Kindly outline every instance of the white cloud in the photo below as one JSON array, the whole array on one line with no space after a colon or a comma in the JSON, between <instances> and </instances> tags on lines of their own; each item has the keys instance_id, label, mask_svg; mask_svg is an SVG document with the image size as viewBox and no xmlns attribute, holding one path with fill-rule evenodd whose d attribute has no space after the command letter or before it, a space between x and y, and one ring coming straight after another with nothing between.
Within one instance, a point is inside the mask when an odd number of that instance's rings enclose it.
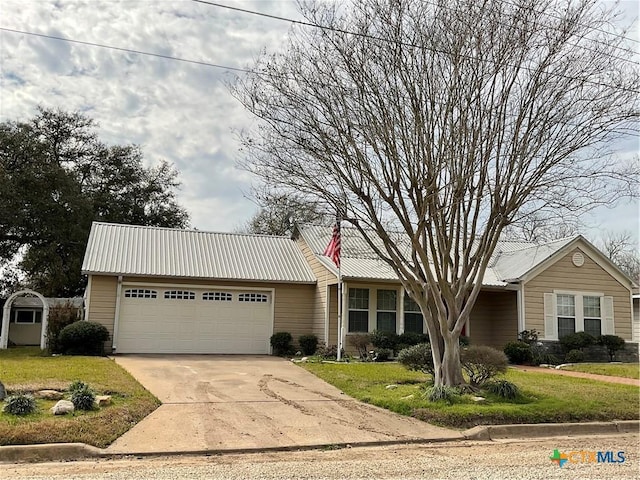
<instances>
[{"instance_id":1,"label":"white cloud","mask_svg":"<svg viewBox=\"0 0 640 480\"><path fill-rule=\"evenodd\" d=\"M145 160L151 164L163 158L173 162L180 171L183 184L179 197L181 202L191 213L193 226L200 229L226 231L236 228L252 215L256 206L243 196L250 189L251 177L234 167L239 154L235 131L250 125L252 120L224 86L236 74L227 70L0 31L0 121L26 119L33 115L37 105L84 111L99 123L100 137L108 143L134 143L143 145ZM16 29L240 68L250 66L263 50L273 51L279 48L291 27L288 23L188 1L2 0L0 7L0 26ZM227 4L281 16L299 19L294 0L269 0L237 1L225 0ZM594 222L612 229L617 228L615 218L624 218L626 230L638 208L636 203L597 215ZM636 2L622 2L625 8L637 11Z\"/></svg>"}]
</instances>

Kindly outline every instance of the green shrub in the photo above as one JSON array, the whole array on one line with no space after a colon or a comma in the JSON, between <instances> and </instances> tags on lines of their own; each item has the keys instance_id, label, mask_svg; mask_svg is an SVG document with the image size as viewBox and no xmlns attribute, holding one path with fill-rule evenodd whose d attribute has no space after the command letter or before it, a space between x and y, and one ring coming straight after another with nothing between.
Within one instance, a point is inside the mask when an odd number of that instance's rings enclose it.
<instances>
[{"instance_id":1,"label":"green shrub","mask_svg":"<svg viewBox=\"0 0 640 480\"><path fill-rule=\"evenodd\" d=\"M79 311L69 300L66 303L53 306L49 308L46 335L47 350L51 353L62 353L62 349L59 343L59 334L67 326L79 321L78 315Z\"/></svg>"},{"instance_id":2,"label":"green shrub","mask_svg":"<svg viewBox=\"0 0 640 480\"><path fill-rule=\"evenodd\" d=\"M379 362L389 361L393 356L393 350L384 348L380 348L375 351L374 357L374 361Z\"/></svg>"},{"instance_id":3,"label":"green shrub","mask_svg":"<svg viewBox=\"0 0 640 480\"><path fill-rule=\"evenodd\" d=\"M425 343L429 343L429 336L426 334L422 334L411 332L406 332L398 335L398 345L404 345L408 347L416 345Z\"/></svg>"},{"instance_id":4,"label":"green shrub","mask_svg":"<svg viewBox=\"0 0 640 480\"><path fill-rule=\"evenodd\" d=\"M521 331L518 335L518 339L521 341L530 345L535 345L538 341L539 333L537 330L533 329L531 330L525 330Z\"/></svg>"},{"instance_id":5,"label":"green shrub","mask_svg":"<svg viewBox=\"0 0 640 480\"><path fill-rule=\"evenodd\" d=\"M80 321L71 324L63 328L60 332L58 338L58 343L62 353L70 355L104 355L104 343L109 337L109 331L102 325L97 323L84 321Z\"/></svg>"},{"instance_id":6,"label":"green shrub","mask_svg":"<svg viewBox=\"0 0 640 480\"><path fill-rule=\"evenodd\" d=\"M572 350L581 350L586 347L594 344L596 340L593 336L583 331L582 331L560 337L559 341L563 348L565 352L569 352Z\"/></svg>"},{"instance_id":7,"label":"green shrub","mask_svg":"<svg viewBox=\"0 0 640 480\"><path fill-rule=\"evenodd\" d=\"M30 414L36 411L36 403L33 395L20 393L7 397L5 400L4 412L14 415L21 416Z\"/></svg>"},{"instance_id":8,"label":"green shrub","mask_svg":"<svg viewBox=\"0 0 640 480\"><path fill-rule=\"evenodd\" d=\"M399 336L395 332L391 332L375 330L370 334L370 340L372 345L377 349L387 349L395 351L399 342Z\"/></svg>"},{"instance_id":9,"label":"green shrub","mask_svg":"<svg viewBox=\"0 0 640 480\"><path fill-rule=\"evenodd\" d=\"M459 345L462 346L469 346L470 344L470 340L467 336L461 335L459 338Z\"/></svg>"},{"instance_id":10,"label":"green shrub","mask_svg":"<svg viewBox=\"0 0 640 480\"><path fill-rule=\"evenodd\" d=\"M398 354L397 361L407 369L415 371L420 371L434 376L434 364L430 344L428 343L423 343L401 350Z\"/></svg>"},{"instance_id":11,"label":"green shrub","mask_svg":"<svg viewBox=\"0 0 640 480\"><path fill-rule=\"evenodd\" d=\"M316 335L311 334L309 335L303 335L299 337L298 342L302 351L303 355L314 355L317 349L318 343L318 339Z\"/></svg>"},{"instance_id":12,"label":"green shrub","mask_svg":"<svg viewBox=\"0 0 640 480\"><path fill-rule=\"evenodd\" d=\"M337 345L331 345L327 347L323 346L318 348L316 354L325 360L337 360L337 355L338 349ZM344 350L342 348L341 357L344 358Z\"/></svg>"},{"instance_id":13,"label":"green shrub","mask_svg":"<svg viewBox=\"0 0 640 480\"><path fill-rule=\"evenodd\" d=\"M506 344L503 350L509 360L510 363L519 365L526 364L531 364L533 361L533 354L531 345L522 341L517 341L515 342L510 342Z\"/></svg>"},{"instance_id":14,"label":"green shrub","mask_svg":"<svg viewBox=\"0 0 640 480\"><path fill-rule=\"evenodd\" d=\"M425 389L425 396L430 402L444 401L449 403L453 403L458 396L458 392L455 388L447 386L442 385L438 386L430 386Z\"/></svg>"},{"instance_id":15,"label":"green shrub","mask_svg":"<svg viewBox=\"0 0 640 480\"><path fill-rule=\"evenodd\" d=\"M602 345L606 348L608 353L610 357L610 361L614 361L615 357L615 353L619 350L624 349L625 344L625 340L619 336L613 335L603 335L598 338L598 344Z\"/></svg>"},{"instance_id":16,"label":"green shrub","mask_svg":"<svg viewBox=\"0 0 640 480\"><path fill-rule=\"evenodd\" d=\"M75 409L88 411L94 408L95 397L95 393L91 390L87 384L83 384L76 387L74 391L73 389L71 396L71 400L75 408Z\"/></svg>"},{"instance_id":17,"label":"green shrub","mask_svg":"<svg viewBox=\"0 0 640 480\"><path fill-rule=\"evenodd\" d=\"M486 390L505 399L513 400L517 398L520 393L518 386L513 383L506 380L501 379L490 382L485 385Z\"/></svg>"},{"instance_id":18,"label":"green shrub","mask_svg":"<svg viewBox=\"0 0 640 480\"><path fill-rule=\"evenodd\" d=\"M475 387L479 387L497 375L506 372L508 365L508 360L504 352L498 350L487 346L469 346L461 351L461 359L462 367L469 377L470 384Z\"/></svg>"},{"instance_id":19,"label":"green shrub","mask_svg":"<svg viewBox=\"0 0 640 480\"><path fill-rule=\"evenodd\" d=\"M288 332L279 332L273 334L270 338L270 343L273 349L273 352L275 355L282 356L288 355L293 352L292 339L293 341L292 335Z\"/></svg>"},{"instance_id":20,"label":"green shrub","mask_svg":"<svg viewBox=\"0 0 640 480\"><path fill-rule=\"evenodd\" d=\"M370 336L367 334L360 333L356 334L352 334L347 337L347 340L349 344L357 349L359 358L364 361L369 359L368 351L368 347L371 342Z\"/></svg>"},{"instance_id":21,"label":"green shrub","mask_svg":"<svg viewBox=\"0 0 640 480\"><path fill-rule=\"evenodd\" d=\"M568 352L564 360L568 363L579 363L584 361L585 357L584 352L578 349L573 349Z\"/></svg>"}]
</instances>

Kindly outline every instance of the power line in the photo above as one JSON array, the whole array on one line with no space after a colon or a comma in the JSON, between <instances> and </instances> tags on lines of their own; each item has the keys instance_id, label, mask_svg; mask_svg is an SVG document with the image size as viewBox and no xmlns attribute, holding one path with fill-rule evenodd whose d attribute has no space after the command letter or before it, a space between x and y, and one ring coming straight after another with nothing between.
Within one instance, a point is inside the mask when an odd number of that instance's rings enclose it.
<instances>
[{"instance_id":1,"label":"power line","mask_svg":"<svg viewBox=\"0 0 640 480\"><path fill-rule=\"evenodd\" d=\"M398 45L427 50L432 52L447 55L451 55L448 51L431 47L399 41L395 41L360 32L355 32L333 27L326 26L313 23L250 10L221 4L205 0L191 0L194 2L254 15L283 21L298 25L307 26L319 29L368 39L380 42L393 43ZM584 80L585 83L597 86L602 86L609 87L610 85L592 80ZM573 79L578 79L569 75L560 74L552 72L547 72L548 74L562 78ZM628 92L640 94L640 90L631 89L626 87L618 86L617 89ZM608 56L612 58L616 58L627 61L636 65L640 65L640 63L609 55ZM491 63L495 64L497 62L487 59L479 59L485 63ZM522 66L521 69L532 72L536 71L532 68ZM476 58L462 54L459 56L474 60Z\"/></svg>"},{"instance_id":2,"label":"power line","mask_svg":"<svg viewBox=\"0 0 640 480\"><path fill-rule=\"evenodd\" d=\"M205 0L192 0L193 2L263 17L298 25L307 26L323 30L336 32L389 43L395 43L401 46L407 46L417 48L428 48L423 46L405 42L397 42L367 34L359 32L350 31L334 27L326 26L309 22L265 13ZM584 24L579 25L613 35L628 40L639 42L626 36L605 31L606 30ZM609 46L613 48L632 55L637 53L633 51L619 46L610 45L598 40L593 40L593 42ZM611 55L609 57L640 65L640 63L634 61L626 58ZM532 9L533 13L544 14L559 19L563 18ZM576 44L571 45L590 51L595 51L594 49ZM423 0L424 2L435 6L439 6L437 4ZM503 0L506 3L513 6L518 6L510 2ZM443 6L449 10L454 9L445 5ZM503 22L499 24L505 25Z\"/></svg>"},{"instance_id":3,"label":"power line","mask_svg":"<svg viewBox=\"0 0 640 480\"><path fill-rule=\"evenodd\" d=\"M0 30L8 32L50 39L72 43L96 47L154 57L198 65L235 71L246 73L252 73L251 70L217 64L167 55L120 47L92 42L84 41L44 34L2 27L0 27Z\"/></svg>"}]
</instances>

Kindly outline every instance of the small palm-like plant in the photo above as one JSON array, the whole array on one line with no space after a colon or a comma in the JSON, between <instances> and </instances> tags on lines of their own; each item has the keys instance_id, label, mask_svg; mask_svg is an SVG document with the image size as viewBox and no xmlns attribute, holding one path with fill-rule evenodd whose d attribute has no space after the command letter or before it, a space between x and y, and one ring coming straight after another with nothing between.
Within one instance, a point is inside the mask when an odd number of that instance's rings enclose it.
<instances>
[{"instance_id":1,"label":"small palm-like plant","mask_svg":"<svg viewBox=\"0 0 640 480\"><path fill-rule=\"evenodd\" d=\"M75 408L75 409L88 411L94 409L95 396L94 392L85 384L72 391L71 400Z\"/></svg>"},{"instance_id":2,"label":"small palm-like plant","mask_svg":"<svg viewBox=\"0 0 640 480\"><path fill-rule=\"evenodd\" d=\"M4 411L9 414L22 416L27 415L36 411L36 403L34 398L32 395L19 393L8 397L5 399L5 403Z\"/></svg>"},{"instance_id":3,"label":"small palm-like plant","mask_svg":"<svg viewBox=\"0 0 640 480\"><path fill-rule=\"evenodd\" d=\"M501 397L502 398L512 400L518 397L520 393L518 386L513 383L506 380L497 380L486 384L486 389L490 392Z\"/></svg>"}]
</instances>

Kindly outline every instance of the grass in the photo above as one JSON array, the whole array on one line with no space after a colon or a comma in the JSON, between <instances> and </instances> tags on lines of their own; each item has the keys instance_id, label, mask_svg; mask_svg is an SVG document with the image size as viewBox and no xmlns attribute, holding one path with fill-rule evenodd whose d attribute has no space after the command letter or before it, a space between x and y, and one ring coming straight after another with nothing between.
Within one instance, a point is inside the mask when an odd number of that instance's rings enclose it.
<instances>
[{"instance_id":1,"label":"grass","mask_svg":"<svg viewBox=\"0 0 640 480\"><path fill-rule=\"evenodd\" d=\"M545 423L620 420L639 420L640 404L638 387L625 385L611 384L585 379L542 373L521 372L511 369L502 377L518 385L522 394L513 401L508 401L491 394L483 394L487 401L483 403L475 403L469 395L462 396L453 404L442 402L430 402L423 397L424 385L429 379L425 374L409 371L397 364L354 363L344 364L309 363L300 365L352 397L406 415L410 415L438 425L460 428L467 428L484 424ZM385 389L390 384L399 385L394 389Z\"/></svg>"},{"instance_id":2,"label":"grass","mask_svg":"<svg viewBox=\"0 0 640 480\"><path fill-rule=\"evenodd\" d=\"M52 416L48 410L56 401L38 400L38 412L21 418L0 412L0 445L72 442L82 442L102 448L107 446L154 410L161 403L146 390L130 375L113 361L103 357L67 356L44 356L38 348L19 347L0 351L0 378L9 392L28 391L43 389L66 389L73 380L83 380L98 394L112 395L112 405L90 412L76 412L72 415Z\"/></svg>"},{"instance_id":3,"label":"grass","mask_svg":"<svg viewBox=\"0 0 640 480\"><path fill-rule=\"evenodd\" d=\"M620 363L584 363L582 364L576 364L561 368L564 370L568 370L588 373L612 376L623 377L627 378L640 379L640 366L636 363L630 363L626 364Z\"/></svg>"}]
</instances>

